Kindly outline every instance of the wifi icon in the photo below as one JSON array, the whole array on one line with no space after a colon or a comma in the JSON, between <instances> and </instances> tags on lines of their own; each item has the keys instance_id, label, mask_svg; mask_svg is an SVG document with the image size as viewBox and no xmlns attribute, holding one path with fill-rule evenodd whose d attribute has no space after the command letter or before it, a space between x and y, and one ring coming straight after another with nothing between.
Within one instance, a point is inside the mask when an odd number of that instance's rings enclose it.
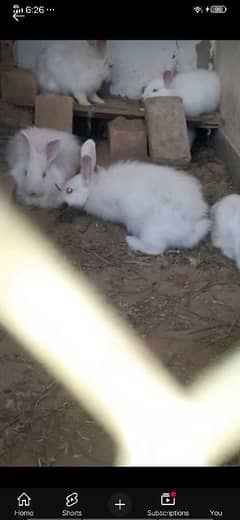
<instances>
[{"instance_id":1,"label":"wifi icon","mask_svg":"<svg viewBox=\"0 0 240 520\"><path fill-rule=\"evenodd\" d=\"M198 6L196 6L192 9L198 14L203 12L203 11L202 7Z\"/></svg>"}]
</instances>

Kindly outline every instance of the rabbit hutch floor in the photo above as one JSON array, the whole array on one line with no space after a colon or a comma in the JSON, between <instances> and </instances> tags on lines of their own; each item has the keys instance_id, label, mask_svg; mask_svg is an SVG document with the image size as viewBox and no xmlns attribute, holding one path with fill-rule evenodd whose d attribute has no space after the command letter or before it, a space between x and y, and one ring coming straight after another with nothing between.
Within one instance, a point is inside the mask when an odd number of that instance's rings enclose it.
<instances>
[{"instance_id":1,"label":"rabbit hutch floor","mask_svg":"<svg viewBox=\"0 0 240 520\"><path fill-rule=\"evenodd\" d=\"M192 251L170 252L164 256L150 257L130 252L125 242L125 231L121 226L113 225L70 210L33 210L21 208L54 243L76 270L81 270L115 308L118 313L144 338L146 345L176 378L184 385L189 385L204 368L217 362L225 352L231 351L240 333L240 277L232 262L226 259L206 241ZM0 466L61 466L104 465L113 463L114 444L91 416L78 404L32 359L0 328L0 398L1 402L0 425ZM193 153L191 171L202 181L208 201L212 203L221 196L232 192L233 188L228 172L223 162L216 157L210 143L200 142ZM99 163L106 164L108 159L104 146L99 146ZM240 454L230 461L223 461L227 464L240 465ZM5 166L2 158L0 165L2 173Z\"/></svg>"}]
</instances>

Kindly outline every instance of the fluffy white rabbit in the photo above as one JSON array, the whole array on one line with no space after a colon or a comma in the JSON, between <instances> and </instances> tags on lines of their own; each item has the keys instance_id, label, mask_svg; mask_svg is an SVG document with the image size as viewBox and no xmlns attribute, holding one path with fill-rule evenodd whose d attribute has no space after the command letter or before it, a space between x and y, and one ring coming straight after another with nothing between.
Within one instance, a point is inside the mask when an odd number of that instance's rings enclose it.
<instances>
[{"instance_id":1,"label":"fluffy white rabbit","mask_svg":"<svg viewBox=\"0 0 240 520\"><path fill-rule=\"evenodd\" d=\"M224 197L215 203L210 210L211 220L212 218L211 236L212 242L215 247L219 248L226 257L233 259L236 263L238 269L240 269L240 195L236 194L232 194Z\"/></svg>"},{"instance_id":2,"label":"fluffy white rabbit","mask_svg":"<svg viewBox=\"0 0 240 520\"><path fill-rule=\"evenodd\" d=\"M104 81L110 81L112 64L111 62L106 40L83 40L79 41L64 41L50 44L40 52L38 59L36 73L39 87L42 92L65 94L73 96L81 105L90 105L89 100L95 103L105 103L97 94L97 93Z\"/></svg>"},{"instance_id":3,"label":"fluffy white rabbit","mask_svg":"<svg viewBox=\"0 0 240 520\"><path fill-rule=\"evenodd\" d=\"M127 228L129 234L126 238L128 245L134 250L149 254L160 254L170 248L193 248L208 233L210 226L210 220L208 216L208 206L203 197L201 185L197 179L181 171L168 167L138 162L119 162L107 168L98 168L96 172L96 150L94 141L90 139L83 144L81 154L81 172L63 186L62 200L70 206L83 209L89 213L110 221L124 224Z\"/></svg>"},{"instance_id":4,"label":"fluffy white rabbit","mask_svg":"<svg viewBox=\"0 0 240 520\"><path fill-rule=\"evenodd\" d=\"M80 144L77 139L71 134L59 131L48 129L42 129L34 127L30 127L19 131L10 140L7 146L6 153L6 157L9 168L8 174L15 179L16 187L16 197L18 201L24 204L40 207L55 207L59 204L58 200L60 195L58 185L70 178L79 170L80 164L81 149Z\"/></svg>"},{"instance_id":5,"label":"fluffy white rabbit","mask_svg":"<svg viewBox=\"0 0 240 520\"><path fill-rule=\"evenodd\" d=\"M165 71L160 79L152 80L144 90L142 95L143 99L151 97L170 96L176 96L182 98L184 108L186 116L193 117L206 113L210 113L215 111L218 109L220 101L221 89L220 80L216 72L203 69L199 69L175 74L174 69Z\"/></svg>"}]
</instances>

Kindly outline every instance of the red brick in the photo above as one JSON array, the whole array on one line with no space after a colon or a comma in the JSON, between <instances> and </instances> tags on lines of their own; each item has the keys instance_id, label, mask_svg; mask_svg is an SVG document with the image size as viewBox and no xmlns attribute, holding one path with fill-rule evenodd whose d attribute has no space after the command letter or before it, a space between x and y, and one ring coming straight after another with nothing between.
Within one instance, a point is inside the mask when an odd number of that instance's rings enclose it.
<instances>
[{"instance_id":1,"label":"red brick","mask_svg":"<svg viewBox=\"0 0 240 520\"><path fill-rule=\"evenodd\" d=\"M13 70L7 71L1 73L1 84L2 98L6 101L10 103L21 106L30 106L34 104L37 93L37 81L33 73L27 70L15 67Z\"/></svg>"},{"instance_id":2,"label":"red brick","mask_svg":"<svg viewBox=\"0 0 240 520\"><path fill-rule=\"evenodd\" d=\"M147 98L144 103L145 109L145 115L148 139L149 147L149 152L151 160L156 163L183 166L187 165L191 159L190 148L188 138L185 114L181 98L175 97L157 97L153 98Z\"/></svg>"},{"instance_id":3,"label":"red brick","mask_svg":"<svg viewBox=\"0 0 240 520\"><path fill-rule=\"evenodd\" d=\"M35 106L35 125L40 128L49 128L68 132L72 132L73 116L73 100L71 97L52 94L42 95L37 96Z\"/></svg>"},{"instance_id":4,"label":"red brick","mask_svg":"<svg viewBox=\"0 0 240 520\"><path fill-rule=\"evenodd\" d=\"M147 155L147 145L145 125L143 121L137 119L129 120L123 117L117 117L108 124L108 137L111 156L117 159L145 159Z\"/></svg>"}]
</instances>

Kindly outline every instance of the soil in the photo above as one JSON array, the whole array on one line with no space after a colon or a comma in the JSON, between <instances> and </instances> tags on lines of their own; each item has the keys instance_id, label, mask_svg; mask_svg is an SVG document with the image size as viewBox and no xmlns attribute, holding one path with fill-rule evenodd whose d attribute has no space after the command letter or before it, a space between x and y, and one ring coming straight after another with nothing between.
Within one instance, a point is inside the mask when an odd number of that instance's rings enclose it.
<instances>
[{"instance_id":1,"label":"soil","mask_svg":"<svg viewBox=\"0 0 240 520\"><path fill-rule=\"evenodd\" d=\"M77 270L81 270L121 315L145 341L147 346L175 377L184 385L189 385L205 368L218 362L224 354L233 350L240 335L240 276L233 262L223 257L207 240L194 250L169 252L163 256L152 257L133 253L127 247L124 228L68 209L42 210L21 208L33 220ZM65 390L13 341L10 336L0 328L0 466L66 466L107 465L113 463L115 449L112 441L96 422ZM234 191L229 174L224 163L217 158L211 144L204 139L195 146L190 171L202 181L207 199L211 205L220 197ZM104 146L100 147L100 163L106 164L108 159ZM239 465L240 458L237 454L235 459L226 463ZM6 168L2 158L1 171Z\"/></svg>"}]
</instances>

